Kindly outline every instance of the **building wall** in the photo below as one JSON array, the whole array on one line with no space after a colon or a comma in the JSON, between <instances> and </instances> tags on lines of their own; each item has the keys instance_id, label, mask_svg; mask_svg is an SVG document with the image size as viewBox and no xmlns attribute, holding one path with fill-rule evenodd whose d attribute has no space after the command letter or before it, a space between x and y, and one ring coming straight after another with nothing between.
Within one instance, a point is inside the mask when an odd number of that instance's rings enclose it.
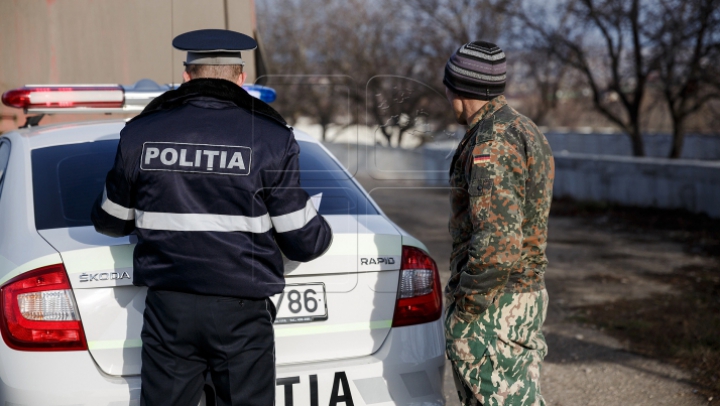
<instances>
[{"instance_id":1,"label":"building wall","mask_svg":"<svg viewBox=\"0 0 720 406\"><path fill-rule=\"evenodd\" d=\"M26 84L89 83L115 83L130 84L146 77L160 83L178 83L182 81L184 53L173 49L171 43L173 37L184 32L205 28L226 28L254 36L255 26L254 0L1 0L0 5L0 93ZM20 110L1 106L0 132L10 130L24 123L24 116ZM255 80L254 51L243 54L250 82ZM85 116L56 116L43 119L44 123L92 118Z\"/></svg>"}]
</instances>

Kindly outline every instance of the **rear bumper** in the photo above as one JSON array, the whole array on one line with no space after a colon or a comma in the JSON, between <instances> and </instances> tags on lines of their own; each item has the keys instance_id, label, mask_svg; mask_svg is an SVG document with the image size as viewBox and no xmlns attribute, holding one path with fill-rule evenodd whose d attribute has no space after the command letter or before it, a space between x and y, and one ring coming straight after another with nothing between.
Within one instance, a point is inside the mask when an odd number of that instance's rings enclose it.
<instances>
[{"instance_id":1,"label":"rear bumper","mask_svg":"<svg viewBox=\"0 0 720 406\"><path fill-rule=\"evenodd\" d=\"M0 340L0 405L10 404L19 406L32 405L70 405L135 406L140 404L140 376L122 377L113 377L104 374L97 368L88 351L54 352L30 352L10 350Z\"/></svg>"},{"instance_id":2,"label":"rear bumper","mask_svg":"<svg viewBox=\"0 0 720 406\"><path fill-rule=\"evenodd\" d=\"M286 382L286 386L279 385L276 394L276 405L301 405L314 406L336 404L330 401L332 397L349 396L344 391L348 389L354 405L444 405L444 398L442 389L445 363L444 336L440 320L434 322L415 326L393 328L378 351L374 355L354 359L305 364L290 366L278 366L277 371L278 383ZM313 402L312 393L316 389L318 403ZM291 392L285 388L293 382ZM286 394L292 394L292 401L286 398Z\"/></svg>"},{"instance_id":3,"label":"rear bumper","mask_svg":"<svg viewBox=\"0 0 720 406\"><path fill-rule=\"evenodd\" d=\"M276 391L276 405L318 406L330 404L331 398L341 401L351 397L354 405L444 405L442 386L444 363L444 338L440 321L425 324L392 329L378 352L370 356L346 360L279 366L277 370L278 385ZM0 340L0 404L29 405L100 405L104 406L139 405L140 376L122 378L108 376L100 372L88 352L21 352L8 349Z\"/></svg>"}]
</instances>

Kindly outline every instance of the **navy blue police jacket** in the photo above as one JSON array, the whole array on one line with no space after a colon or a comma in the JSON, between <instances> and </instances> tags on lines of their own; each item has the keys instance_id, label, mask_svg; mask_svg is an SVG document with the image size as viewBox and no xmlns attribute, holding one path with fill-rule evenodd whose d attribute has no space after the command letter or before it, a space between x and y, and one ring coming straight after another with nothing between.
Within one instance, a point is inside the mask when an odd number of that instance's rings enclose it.
<instances>
[{"instance_id":1,"label":"navy blue police jacket","mask_svg":"<svg viewBox=\"0 0 720 406\"><path fill-rule=\"evenodd\" d=\"M289 260L307 262L323 254L332 242L332 230L317 212L307 193L300 186L298 156L300 150L292 132L277 112L232 82L220 79L194 79L156 98L122 130L114 165L107 175L104 191L94 204L91 218L97 232L116 237L137 233L137 244L134 251L133 284L153 289L245 298L264 298L283 291L284 285L282 252Z\"/></svg>"}]
</instances>

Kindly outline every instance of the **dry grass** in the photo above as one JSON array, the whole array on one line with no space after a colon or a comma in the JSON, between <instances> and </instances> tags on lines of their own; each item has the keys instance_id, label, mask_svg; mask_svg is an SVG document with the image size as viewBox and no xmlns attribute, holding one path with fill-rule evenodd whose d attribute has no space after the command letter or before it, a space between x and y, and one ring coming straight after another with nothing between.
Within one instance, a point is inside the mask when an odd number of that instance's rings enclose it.
<instances>
[{"instance_id":1,"label":"dry grass","mask_svg":"<svg viewBox=\"0 0 720 406\"><path fill-rule=\"evenodd\" d=\"M680 292L676 295L666 294L657 294L645 299L621 300L613 303L579 307L580 321L598 326L611 335L628 342L632 351L651 357L671 362L691 372L694 380L707 395L717 398L720 393L720 278L718 269L677 269L670 275L656 275L652 277L665 278Z\"/></svg>"},{"instance_id":2,"label":"dry grass","mask_svg":"<svg viewBox=\"0 0 720 406\"><path fill-rule=\"evenodd\" d=\"M676 294L654 294L649 298L620 300L615 302L576 308L579 321L599 327L609 334L627 342L632 351L651 357L671 362L691 372L694 380L705 395L720 401L720 220L679 210L668 210L629 208L601 204L561 201L553 203L553 213L585 217L592 222L597 220L613 224L626 231L662 233L664 237L683 243L686 251L691 254L714 257L716 266L710 267L688 266L674 269L671 273L646 274L647 277L673 286ZM599 283L622 283L618 278L605 275L594 275Z\"/></svg>"}]
</instances>

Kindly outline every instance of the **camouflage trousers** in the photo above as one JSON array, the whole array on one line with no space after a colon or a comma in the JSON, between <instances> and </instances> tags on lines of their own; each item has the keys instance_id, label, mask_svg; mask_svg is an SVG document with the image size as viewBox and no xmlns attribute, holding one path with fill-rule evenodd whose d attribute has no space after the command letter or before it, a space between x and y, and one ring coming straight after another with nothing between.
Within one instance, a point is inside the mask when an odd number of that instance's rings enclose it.
<instances>
[{"instance_id":1,"label":"camouflage trousers","mask_svg":"<svg viewBox=\"0 0 720 406\"><path fill-rule=\"evenodd\" d=\"M453 367L453 375L460 400L463 405L506 406L544 406L545 402L541 394L540 383L540 371L542 361L547 353L547 346L541 329L546 316L548 300L547 290L527 293L504 293L482 315L474 315L458 310L454 304L449 305L445 321L447 353Z\"/></svg>"}]
</instances>

